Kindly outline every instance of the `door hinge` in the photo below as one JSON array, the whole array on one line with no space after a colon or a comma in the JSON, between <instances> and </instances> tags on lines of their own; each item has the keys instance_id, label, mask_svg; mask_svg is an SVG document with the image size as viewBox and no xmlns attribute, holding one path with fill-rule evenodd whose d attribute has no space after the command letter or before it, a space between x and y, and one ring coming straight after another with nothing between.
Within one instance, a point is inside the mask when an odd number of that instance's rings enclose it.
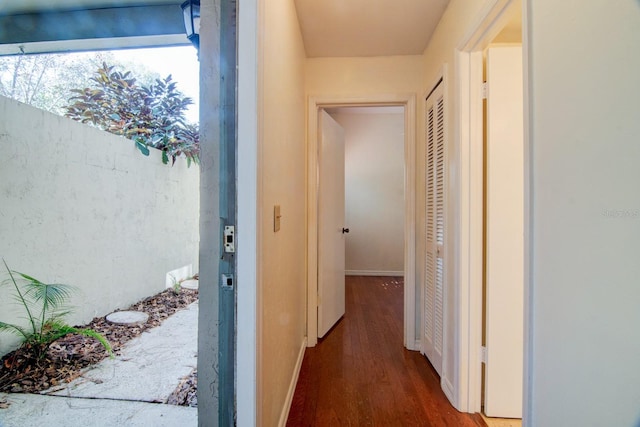
<instances>
[{"instance_id":1,"label":"door hinge","mask_svg":"<svg viewBox=\"0 0 640 427\"><path fill-rule=\"evenodd\" d=\"M488 97L488 84L487 82L483 82L482 85L482 99L487 99Z\"/></svg>"},{"instance_id":2,"label":"door hinge","mask_svg":"<svg viewBox=\"0 0 640 427\"><path fill-rule=\"evenodd\" d=\"M223 239L224 251L227 253L235 253L235 226L229 225L224 227Z\"/></svg>"},{"instance_id":3,"label":"door hinge","mask_svg":"<svg viewBox=\"0 0 640 427\"><path fill-rule=\"evenodd\" d=\"M482 346L480 356L481 362L486 364L487 362L487 350L486 346Z\"/></svg>"}]
</instances>

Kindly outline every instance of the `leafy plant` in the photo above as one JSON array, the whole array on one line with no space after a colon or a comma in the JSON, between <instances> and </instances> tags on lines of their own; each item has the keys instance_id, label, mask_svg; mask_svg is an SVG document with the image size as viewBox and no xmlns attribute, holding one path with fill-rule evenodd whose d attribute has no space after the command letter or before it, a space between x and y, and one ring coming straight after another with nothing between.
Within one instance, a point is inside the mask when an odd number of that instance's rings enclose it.
<instances>
[{"instance_id":1,"label":"leafy plant","mask_svg":"<svg viewBox=\"0 0 640 427\"><path fill-rule=\"evenodd\" d=\"M171 160L173 165L179 155L185 155L189 166L192 162L199 163L199 126L186 122L185 113L192 100L181 93L170 75L163 79L156 79L155 83L148 86L138 86L130 71L121 72L104 63L90 80L92 86L82 89L73 89L74 96L69 100L73 103L67 106L65 115L77 121L95 126L114 134L121 135L133 140L140 151L145 155L149 156L149 146L162 150L162 161L166 164Z\"/></svg>"},{"instance_id":2,"label":"leafy plant","mask_svg":"<svg viewBox=\"0 0 640 427\"><path fill-rule=\"evenodd\" d=\"M175 295L179 294L181 289L181 281L179 281L171 274L168 275L170 276L172 283L172 290Z\"/></svg>"},{"instance_id":3,"label":"leafy plant","mask_svg":"<svg viewBox=\"0 0 640 427\"><path fill-rule=\"evenodd\" d=\"M48 346L54 341L68 334L77 334L93 338L99 341L110 355L114 355L111 346L104 336L91 329L81 329L70 326L63 321L63 317L70 313L68 302L74 289L70 286L63 284L47 284L25 274L10 270L5 260L3 259L4 265L10 277L2 283L11 285L14 291L13 298L25 311L28 326L25 327L0 321L0 331L8 331L20 337L23 343L34 348L39 357L43 355Z\"/></svg>"}]
</instances>

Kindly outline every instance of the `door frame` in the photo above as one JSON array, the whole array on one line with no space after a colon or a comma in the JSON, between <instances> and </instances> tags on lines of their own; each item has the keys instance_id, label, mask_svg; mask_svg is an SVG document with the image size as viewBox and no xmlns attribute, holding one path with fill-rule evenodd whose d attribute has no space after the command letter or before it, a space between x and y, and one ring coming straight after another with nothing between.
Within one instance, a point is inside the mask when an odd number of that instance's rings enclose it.
<instances>
[{"instance_id":1,"label":"door frame","mask_svg":"<svg viewBox=\"0 0 640 427\"><path fill-rule=\"evenodd\" d=\"M307 152L307 345L313 348L317 343L318 248L318 175L319 171L318 156L318 114L321 109L343 107L404 106L405 133L404 140L404 163L405 167L404 178L405 187L404 204L405 221L404 228L404 329L403 338L405 347L410 350L419 350L416 335L417 314L415 304L416 289L415 270L416 263L415 244L415 157L416 135L416 94L383 94L358 97L326 96L311 96L308 101Z\"/></svg>"},{"instance_id":2,"label":"door frame","mask_svg":"<svg viewBox=\"0 0 640 427\"><path fill-rule=\"evenodd\" d=\"M505 25L509 10L522 2L524 103L524 287L524 365L523 420L528 418L530 407L528 403L530 370L528 364L530 300L529 271L530 222L529 217L530 154L529 137L529 93L528 64L529 60L527 18L528 0L493 0L483 8L477 19L456 47L455 55L456 97L458 104L455 117L456 143L459 149L459 203L460 208L459 229L456 238L459 251L457 255L457 272L459 279L457 298L458 313L456 357L457 361L457 394L453 405L459 410L472 413L481 411L482 381L482 319L483 219L483 112L482 101L483 65L483 51Z\"/></svg>"}]
</instances>

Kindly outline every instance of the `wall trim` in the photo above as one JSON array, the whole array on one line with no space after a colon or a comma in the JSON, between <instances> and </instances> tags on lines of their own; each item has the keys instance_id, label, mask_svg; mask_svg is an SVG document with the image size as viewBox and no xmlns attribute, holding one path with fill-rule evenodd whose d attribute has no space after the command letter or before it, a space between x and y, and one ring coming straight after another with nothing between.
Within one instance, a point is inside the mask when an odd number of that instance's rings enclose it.
<instances>
[{"instance_id":1,"label":"wall trim","mask_svg":"<svg viewBox=\"0 0 640 427\"><path fill-rule=\"evenodd\" d=\"M264 29L263 14L260 3L256 0L246 0L238 10L238 60L237 149L237 228L242 231L237 233L237 273L236 392L236 408L237 426L252 426L261 425L261 400L262 372L260 352L262 336L262 311L260 290L261 272L260 210L262 193L260 176L261 170L260 160L261 135L259 131L262 113L260 107L262 85L261 81L263 60L260 56L262 51L259 44L263 38L259 36ZM208 52L204 55L215 54Z\"/></svg>"},{"instance_id":2,"label":"wall trim","mask_svg":"<svg viewBox=\"0 0 640 427\"><path fill-rule=\"evenodd\" d=\"M400 277L404 277L404 271L387 271L365 270L345 270L345 274L348 276L379 276Z\"/></svg>"},{"instance_id":3,"label":"wall trim","mask_svg":"<svg viewBox=\"0 0 640 427\"><path fill-rule=\"evenodd\" d=\"M281 414L278 424L279 427L283 427L286 426L294 395L300 372L305 352L307 345L307 341L306 336L302 342L300 348L297 360L295 365L294 370Z\"/></svg>"},{"instance_id":4,"label":"wall trim","mask_svg":"<svg viewBox=\"0 0 640 427\"><path fill-rule=\"evenodd\" d=\"M317 262L318 228L317 218L318 208L317 190L318 168L318 113L322 108L372 106L403 106L405 110L405 133L404 152L405 174L404 179L405 189L404 264L404 346L410 350L418 350L412 347L415 342L416 318L415 296L416 290L415 267L416 263L415 246L415 187L416 166L415 162L416 140L416 94L410 94L386 94L363 96L310 96L308 102L307 118L308 122L307 131L307 255L307 334L308 346L312 347L317 344L317 301L318 285L317 280L318 266Z\"/></svg>"},{"instance_id":5,"label":"wall trim","mask_svg":"<svg viewBox=\"0 0 640 427\"><path fill-rule=\"evenodd\" d=\"M533 368L531 364L533 348L533 301L531 265L532 259L532 181L532 167L533 153L531 145L533 138L531 126L532 117L531 104L533 91L530 78L530 67L533 60L529 47L531 42L529 28L529 21L531 0L522 0L522 33L524 97L524 236L524 297L523 301L524 311L524 354L523 403L522 422L524 427L533 426L534 422L532 399L533 395Z\"/></svg>"}]
</instances>

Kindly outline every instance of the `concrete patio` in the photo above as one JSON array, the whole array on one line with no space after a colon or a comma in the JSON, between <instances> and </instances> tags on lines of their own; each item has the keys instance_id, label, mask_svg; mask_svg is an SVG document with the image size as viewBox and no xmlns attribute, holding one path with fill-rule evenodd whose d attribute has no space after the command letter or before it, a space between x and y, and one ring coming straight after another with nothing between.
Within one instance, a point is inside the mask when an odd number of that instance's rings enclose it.
<instances>
[{"instance_id":1,"label":"concrete patio","mask_svg":"<svg viewBox=\"0 0 640 427\"><path fill-rule=\"evenodd\" d=\"M44 425L75 427L97 426L178 426L185 427L197 425L197 408L170 405L166 404L167 399L183 378L189 375L197 364L197 331L198 303L196 302L171 316L160 325L129 341L115 359L106 359L88 369L74 381L39 394L10 394L0 393L0 402L6 401L9 407L0 410L0 427L38 427Z\"/></svg>"}]
</instances>

